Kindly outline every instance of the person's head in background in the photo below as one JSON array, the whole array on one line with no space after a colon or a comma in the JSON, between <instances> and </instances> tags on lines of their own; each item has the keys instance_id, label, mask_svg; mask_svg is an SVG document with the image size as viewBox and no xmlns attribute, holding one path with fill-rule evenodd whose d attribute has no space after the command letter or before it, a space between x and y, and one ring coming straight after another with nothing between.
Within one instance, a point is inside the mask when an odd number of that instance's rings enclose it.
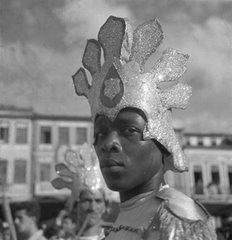
<instances>
[{"instance_id":1,"label":"person's head in background","mask_svg":"<svg viewBox=\"0 0 232 240\"><path fill-rule=\"evenodd\" d=\"M15 211L15 219L14 217L16 229L19 236L23 236L27 239L28 237L28 239L34 234L38 231L38 222L40 215L40 208L38 203L34 201L30 202L24 202L17 205Z\"/></svg>"},{"instance_id":2,"label":"person's head in background","mask_svg":"<svg viewBox=\"0 0 232 240\"><path fill-rule=\"evenodd\" d=\"M76 227L76 220L74 216L70 214L67 214L63 216L62 222L61 226L63 234L65 238L72 237L76 236L75 235Z\"/></svg>"},{"instance_id":3,"label":"person's head in background","mask_svg":"<svg viewBox=\"0 0 232 240\"><path fill-rule=\"evenodd\" d=\"M79 202L76 203L77 223L77 224L79 228L85 224L86 224L86 230L89 229L96 229L100 230L101 228L102 221L102 217L105 212L106 208L106 203L104 190L100 188L98 189L93 190L86 188L80 192Z\"/></svg>"}]
</instances>

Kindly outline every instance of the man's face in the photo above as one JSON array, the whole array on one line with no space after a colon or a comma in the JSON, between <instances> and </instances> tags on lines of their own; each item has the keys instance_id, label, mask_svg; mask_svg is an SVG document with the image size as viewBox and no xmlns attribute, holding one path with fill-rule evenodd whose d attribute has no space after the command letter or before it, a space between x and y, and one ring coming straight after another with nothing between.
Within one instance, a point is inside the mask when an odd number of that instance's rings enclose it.
<instances>
[{"instance_id":1,"label":"man's face","mask_svg":"<svg viewBox=\"0 0 232 240\"><path fill-rule=\"evenodd\" d=\"M110 189L121 192L130 191L136 188L136 187L145 186L157 172L161 169L162 163L162 153L153 140L143 140L143 132L146 122L143 116L135 109L125 109L121 111L113 122L109 120L106 116L101 115L96 118L94 129L95 141L95 149L99 159L101 170L107 185Z\"/></svg>"},{"instance_id":2,"label":"man's face","mask_svg":"<svg viewBox=\"0 0 232 240\"><path fill-rule=\"evenodd\" d=\"M105 211L105 201L103 191L99 190L89 191L91 190L86 189L82 191L82 193L80 195L80 201L78 205L78 216L81 222L83 223L85 221L87 214L89 218L87 226L90 227L100 223L102 216Z\"/></svg>"},{"instance_id":3,"label":"man's face","mask_svg":"<svg viewBox=\"0 0 232 240\"><path fill-rule=\"evenodd\" d=\"M34 221L33 217L28 216L26 210L20 210L16 212L15 218L15 222L16 228L18 232L19 233L28 234L30 231L31 227L35 224Z\"/></svg>"}]
</instances>

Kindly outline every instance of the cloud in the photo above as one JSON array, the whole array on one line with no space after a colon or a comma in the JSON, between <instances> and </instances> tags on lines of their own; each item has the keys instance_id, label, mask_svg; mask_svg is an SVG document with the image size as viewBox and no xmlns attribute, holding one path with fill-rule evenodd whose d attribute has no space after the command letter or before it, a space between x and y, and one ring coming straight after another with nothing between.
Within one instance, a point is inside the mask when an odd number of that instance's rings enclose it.
<instances>
[{"instance_id":1,"label":"cloud","mask_svg":"<svg viewBox=\"0 0 232 240\"><path fill-rule=\"evenodd\" d=\"M28 26L33 27L37 24L37 21L35 17L32 12L28 9L24 9L23 14L23 18L24 16L25 22L26 22Z\"/></svg>"},{"instance_id":2,"label":"cloud","mask_svg":"<svg viewBox=\"0 0 232 240\"><path fill-rule=\"evenodd\" d=\"M189 132L211 133L222 133L227 134L232 133L232 129L231 122L229 123L228 119L224 118L220 119L220 125L219 122L214 120L214 117L216 117L209 112L203 112L205 113L197 114L194 118L194 122L191 115L191 117L189 116L185 118L185 129Z\"/></svg>"},{"instance_id":3,"label":"cloud","mask_svg":"<svg viewBox=\"0 0 232 240\"><path fill-rule=\"evenodd\" d=\"M78 52L74 49L65 53L57 52L51 49L33 43L23 44L18 42L9 44L3 44L1 41L1 49L2 61L0 63L0 100L1 104L14 105L21 107L33 107L35 111L42 113L48 114L89 115L90 113L86 101L81 97L76 96L73 86L71 76L76 70L76 63L72 60L76 58L79 63Z\"/></svg>"},{"instance_id":4,"label":"cloud","mask_svg":"<svg viewBox=\"0 0 232 240\"><path fill-rule=\"evenodd\" d=\"M67 45L75 43L79 41L97 37L98 30L110 15L114 15L120 17L125 17L132 18L131 13L125 6L116 6L112 5L106 0L80 0L76 1L70 0L66 0L66 4L64 8L60 8L55 10L55 12L65 25L66 27L66 32L65 41Z\"/></svg>"},{"instance_id":5,"label":"cloud","mask_svg":"<svg viewBox=\"0 0 232 240\"><path fill-rule=\"evenodd\" d=\"M232 75L232 32L231 23L221 19L217 18L209 18L204 24L200 25L193 25L190 31L185 34L184 39L181 43L184 49L188 50L190 53L192 61L191 62L193 71L192 72L192 77L194 80L194 75L197 71L201 73L201 82L203 80L205 87L204 91L210 88L210 91L225 91L228 87L232 88L232 82L229 80Z\"/></svg>"},{"instance_id":6,"label":"cloud","mask_svg":"<svg viewBox=\"0 0 232 240\"><path fill-rule=\"evenodd\" d=\"M219 4L223 3L231 3L231 0L195 0L195 2L200 3L211 3L209 4L213 3L221 5ZM192 0L182 0L186 2L192 3Z\"/></svg>"},{"instance_id":7,"label":"cloud","mask_svg":"<svg viewBox=\"0 0 232 240\"><path fill-rule=\"evenodd\" d=\"M188 39L187 46L194 51L192 51L194 59L194 64L196 68L204 68L212 84L216 87L223 87L222 81L227 81L228 76L231 76L232 72L232 68L230 67L232 63L232 30L231 23L221 19L217 18L209 18L203 26L197 25L193 26L191 35L192 39Z\"/></svg>"},{"instance_id":8,"label":"cloud","mask_svg":"<svg viewBox=\"0 0 232 240\"><path fill-rule=\"evenodd\" d=\"M72 44L90 37L95 37L99 28L105 21L110 14L114 14L124 16L130 16L129 10L124 7L118 7L112 6L105 1L100 1L86 0L84 1L66 1L66 5L62 8L57 8L53 9L56 14L65 26L66 32L64 39L67 45L66 49L58 50L53 48L32 39L25 41L4 41L0 38L1 53L2 59L0 63L0 100L2 104L13 105L21 107L32 107L38 112L48 114L90 115L89 107L85 98L76 96L71 77L81 65L81 60L84 48L80 48L79 44ZM33 28L36 24L36 20L32 13L36 9L24 8L24 23ZM35 28L34 34L40 33L41 29ZM13 7L21 8L21 4L17 4Z\"/></svg>"},{"instance_id":9,"label":"cloud","mask_svg":"<svg viewBox=\"0 0 232 240\"><path fill-rule=\"evenodd\" d=\"M232 77L232 31L231 22L227 21L224 19L216 17L212 17L207 19L204 23L198 24L196 23L186 27L181 30L182 37L177 37L173 39L169 39L169 43L190 54L191 58L186 78L191 79L189 82L193 87L193 93L192 102L190 106L192 113L191 113L191 118L186 118L186 125L190 128L195 130L200 129L214 129L214 131L224 131L229 129L231 130L232 113L231 108L228 107L232 100L231 92L232 86L231 75Z\"/></svg>"},{"instance_id":10,"label":"cloud","mask_svg":"<svg viewBox=\"0 0 232 240\"><path fill-rule=\"evenodd\" d=\"M71 76L80 66L85 43L87 38L96 38L98 30L110 15L128 17L131 21L139 24L156 16L161 20L166 38L160 48L173 47L191 55L189 67L184 77L193 87L193 95L191 103L188 109L175 115L182 120L188 130L201 131L205 129L221 130L230 129L232 114L229 105L232 100L231 92L232 86L231 78L232 74L232 25L229 18L222 18L223 14L212 14L214 8L210 4L208 12L202 18L202 12L208 8L206 4L201 9L202 4L194 4L194 10L190 10L183 4L174 5L166 1L155 3L151 1L123 1L115 0L111 1L101 0L65 0L63 8L61 3L49 8L47 15L43 14L45 6L40 6L39 12L32 7L24 8L24 21L17 25L13 21L18 15L12 16L12 25L19 29L11 31L10 41L5 37L4 42L0 40L1 54L2 58L0 62L0 103L13 104L20 106L33 106L37 112L49 114L89 115L90 111L86 100L82 97L77 97L74 92ZM47 21L46 28L43 27Z\"/></svg>"}]
</instances>

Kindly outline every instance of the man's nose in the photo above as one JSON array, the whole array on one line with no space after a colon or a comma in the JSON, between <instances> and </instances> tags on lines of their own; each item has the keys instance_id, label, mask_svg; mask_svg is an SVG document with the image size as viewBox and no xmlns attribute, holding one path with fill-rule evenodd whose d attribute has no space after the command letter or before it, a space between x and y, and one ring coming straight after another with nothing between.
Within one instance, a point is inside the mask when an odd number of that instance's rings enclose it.
<instances>
[{"instance_id":1,"label":"man's nose","mask_svg":"<svg viewBox=\"0 0 232 240\"><path fill-rule=\"evenodd\" d=\"M96 202L93 200L89 202L89 206L88 210L91 212L95 211L96 207Z\"/></svg>"},{"instance_id":2,"label":"man's nose","mask_svg":"<svg viewBox=\"0 0 232 240\"><path fill-rule=\"evenodd\" d=\"M122 147L119 136L117 131L113 131L109 133L107 137L106 137L102 147L102 150L106 152L120 152L122 149Z\"/></svg>"}]
</instances>

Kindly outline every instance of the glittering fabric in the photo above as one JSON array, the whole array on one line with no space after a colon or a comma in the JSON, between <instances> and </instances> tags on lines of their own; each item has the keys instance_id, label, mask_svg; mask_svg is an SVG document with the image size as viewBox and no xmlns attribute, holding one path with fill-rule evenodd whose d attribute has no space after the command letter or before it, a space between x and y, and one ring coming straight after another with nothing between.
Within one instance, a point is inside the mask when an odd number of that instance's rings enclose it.
<instances>
[{"instance_id":1,"label":"glittering fabric","mask_svg":"<svg viewBox=\"0 0 232 240\"><path fill-rule=\"evenodd\" d=\"M133 240L206 240L216 240L215 222L206 210L201 205L182 193L165 185L158 193L150 192L140 194L120 204L120 211L116 220L111 228L107 231L106 240L116 240L120 239ZM157 197L163 200L157 204Z\"/></svg>"},{"instance_id":2,"label":"glittering fabric","mask_svg":"<svg viewBox=\"0 0 232 240\"><path fill-rule=\"evenodd\" d=\"M147 125L144 131L144 139L155 139L165 146L172 156L167 164L167 168L176 171L183 171L187 170L187 162L172 126L170 110L173 108L186 108L191 94L191 87L184 83L180 83L178 80L185 71L187 62L189 56L171 48L168 48L149 71L145 71L145 64L147 60L156 50L163 40L163 33L160 24L157 19L151 20L137 27L134 31L127 20L110 16L101 28L98 35L98 41L88 41L83 58L84 67L89 70L92 76L92 84L90 85L84 70L81 67L73 77L76 93L87 97L90 105L93 119L99 114L103 114L114 120L121 109L128 107L140 108L145 114L147 118ZM99 45L103 49L105 61L101 67L100 63L100 54ZM172 83L172 86L164 89L159 86L165 82ZM113 73L112 69L117 70L117 75Z\"/></svg>"},{"instance_id":3,"label":"glittering fabric","mask_svg":"<svg viewBox=\"0 0 232 240\"><path fill-rule=\"evenodd\" d=\"M188 239L195 240L216 240L217 238L215 231L215 224L213 220L213 218L209 217L205 221L201 220L196 221L187 219L181 218L172 214L165 206L165 204L164 203L159 213L160 215L160 223L161 221L160 230L160 240L190 240Z\"/></svg>"},{"instance_id":4,"label":"glittering fabric","mask_svg":"<svg viewBox=\"0 0 232 240\"><path fill-rule=\"evenodd\" d=\"M71 149L66 151L65 156L64 162L61 162L55 165L56 172L59 177L52 180L52 184L56 189L69 188L72 192L72 197L71 201L75 201L79 198L79 194L82 189L87 188L93 191L99 189L106 189L106 186L102 176L100 170L97 157L94 149L86 143L78 147L77 151L71 150Z\"/></svg>"},{"instance_id":5,"label":"glittering fabric","mask_svg":"<svg viewBox=\"0 0 232 240\"><path fill-rule=\"evenodd\" d=\"M120 80L116 78L111 78L104 82L105 86L104 95L112 100L120 91L120 87L119 84Z\"/></svg>"}]
</instances>

